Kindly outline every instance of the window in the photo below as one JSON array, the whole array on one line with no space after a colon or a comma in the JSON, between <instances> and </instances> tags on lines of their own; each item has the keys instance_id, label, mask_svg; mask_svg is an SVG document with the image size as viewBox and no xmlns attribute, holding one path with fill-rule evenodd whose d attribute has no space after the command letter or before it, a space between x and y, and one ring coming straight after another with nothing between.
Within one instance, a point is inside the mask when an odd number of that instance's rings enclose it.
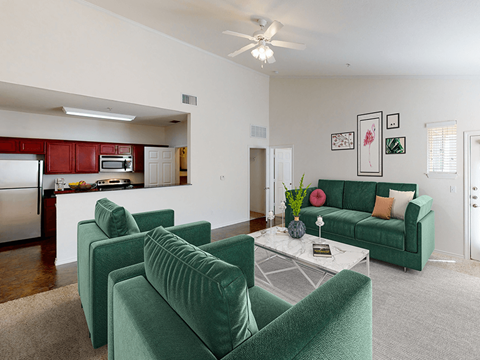
<instances>
[{"instance_id":1,"label":"window","mask_svg":"<svg viewBox=\"0 0 480 360\"><path fill-rule=\"evenodd\" d=\"M444 122L428 123L426 124L428 135L428 163L427 174L429 178L455 178L457 174L457 128L456 121L446 121Z\"/></svg>"}]
</instances>

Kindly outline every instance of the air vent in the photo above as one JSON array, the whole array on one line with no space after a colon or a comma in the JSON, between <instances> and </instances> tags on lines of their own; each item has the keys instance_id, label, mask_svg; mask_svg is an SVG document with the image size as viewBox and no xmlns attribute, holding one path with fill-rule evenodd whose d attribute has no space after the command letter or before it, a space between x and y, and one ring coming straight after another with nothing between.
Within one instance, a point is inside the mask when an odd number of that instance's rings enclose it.
<instances>
[{"instance_id":1,"label":"air vent","mask_svg":"<svg viewBox=\"0 0 480 360\"><path fill-rule=\"evenodd\" d=\"M186 104L195 105L196 107L197 103L197 97L195 96L190 95L182 94L182 103Z\"/></svg>"},{"instance_id":2,"label":"air vent","mask_svg":"<svg viewBox=\"0 0 480 360\"><path fill-rule=\"evenodd\" d=\"M259 126L251 125L251 129L250 134L251 137L259 138L263 138L266 139L267 135L267 129L268 128Z\"/></svg>"}]
</instances>

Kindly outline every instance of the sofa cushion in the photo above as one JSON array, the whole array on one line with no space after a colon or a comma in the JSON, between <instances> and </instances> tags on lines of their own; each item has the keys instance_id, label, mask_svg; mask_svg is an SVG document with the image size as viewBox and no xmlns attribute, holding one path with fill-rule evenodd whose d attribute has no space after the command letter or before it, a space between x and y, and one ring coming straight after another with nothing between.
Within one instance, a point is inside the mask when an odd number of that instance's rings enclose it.
<instances>
[{"instance_id":1,"label":"sofa cushion","mask_svg":"<svg viewBox=\"0 0 480 360\"><path fill-rule=\"evenodd\" d=\"M326 197L326 201L324 205L327 206L339 208L343 208L343 201L344 181L340 180L332 180L320 179L318 182L318 188L324 191Z\"/></svg>"},{"instance_id":2,"label":"sofa cushion","mask_svg":"<svg viewBox=\"0 0 480 360\"><path fill-rule=\"evenodd\" d=\"M325 224L322 228L322 232L328 232L339 235L346 236L351 238L355 238L355 225L362 220L366 219L371 217L371 213L369 213L351 210L340 210L323 216L323 219Z\"/></svg>"},{"instance_id":3,"label":"sofa cushion","mask_svg":"<svg viewBox=\"0 0 480 360\"><path fill-rule=\"evenodd\" d=\"M394 199L392 198L381 197L377 195L374 209L372 213L372 217L377 217L385 220L389 220L390 219L392 206Z\"/></svg>"},{"instance_id":4,"label":"sofa cushion","mask_svg":"<svg viewBox=\"0 0 480 360\"><path fill-rule=\"evenodd\" d=\"M323 217L328 214L341 210L337 208L325 206L320 207L310 206L301 209L300 214L300 219L306 226L308 228L314 229L319 227L314 223L317 221L317 217L320 215Z\"/></svg>"},{"instance_id":5,"label":"sofa cushion","mask_svg":"<svg viewBox=\"0 0 480 360\"><path fill-rule=\"evenodd\" d=\"M396 219L385 220L374 217L370 217L361 221L356 224L355 233L356 239L371 243L387 246L401 250L405 250L405 228L404 221Z\"/></svg>"},{"instance_id":6,"label":"sofa cushion","mask_svg":"<svg viewBox=\"0 0 480 360\"><path fill-rule=\"evenodd\" d=\"M323 190L319 189L315 189L310 195L309 199L311 204L316 207L320 207L324 205L326 200L326 196Z\"/></svg>"},{"instance_id":7,"label":"sofa cushion","mask_svg":"<svg viewBox=\"0 0 480 360\"><path fill-rule=\"evenodd\" d=\"M160 227L146 233L144 250L145 260L145 270L147 279L157 291L207 346L217 358L221 358L258 331L257 325L252 311L245 277L240 269L219 259Z\"/></svg>"},{"instance_id":8,"label":"sofa cushion","mask_svg":"<svg viewBox=\"0 0 480 360\"><path fill-rule=\"evenodd\" d=\"M414 191L397 191L391 189L388 197L394 198L392 208L391 217L399 219L404 220L405 216L406 209L410 201L413 200L414 195Z\"/></svg>"},{"instance_id":9,"label":"sofa cushion","mask_svg":"<svg viewBox=\"0 0 480 360\"><path fill-rule=\"evenodd\" d=\"M389 197L389 193L390 189L398 191L413 191L415 192L414 197L414 199L418 197L418 186L417 184L407 183L396 183L378 182L377 185L376 191L376 195L383 197Z\"/></svg>"},{"instance_id":10,"label":"sofa cushion","mask_svg":"<svg viewBox=\"0 0 480 360\"><path fill-rule=\"evenodd\" d=\"M345 181L345 184L343 198L343 208L346 209L368 212L371 214L374 208L376 192L376 182L349 181Z\"/></svg>"},{"instance_id":11,"label":"sofa cushion","mask_svg":"<svg viewBox=\"0 0 480 360\"><path fill-rule=\"evenodd\" d=\"M121 206L118 205L106 198L102 198L96 202L95 209L95 221L98 227L110 238L114 238L140 232L138 227L132 215Z\"/></svg>"}]
</instances>

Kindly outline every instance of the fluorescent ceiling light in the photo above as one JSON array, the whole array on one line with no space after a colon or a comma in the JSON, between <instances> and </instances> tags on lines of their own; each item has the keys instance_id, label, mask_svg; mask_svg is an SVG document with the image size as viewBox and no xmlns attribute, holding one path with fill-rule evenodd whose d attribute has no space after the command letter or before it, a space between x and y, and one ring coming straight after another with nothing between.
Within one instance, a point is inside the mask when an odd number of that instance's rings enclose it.
<instances>
[{"instance_id":1,"label":"fluorescent ceiling light","mask_svg":"<svg viewBox=\"0 0 480 360\"><path fill-rule=\"evenodd\" d=\"M107 112L101 112L81 109L66 107L61 107L65 114L79 116L96 118L116 120L127 121L131 121L136 118L134 116L126 115Z\"/></svg>"}]
</instances>

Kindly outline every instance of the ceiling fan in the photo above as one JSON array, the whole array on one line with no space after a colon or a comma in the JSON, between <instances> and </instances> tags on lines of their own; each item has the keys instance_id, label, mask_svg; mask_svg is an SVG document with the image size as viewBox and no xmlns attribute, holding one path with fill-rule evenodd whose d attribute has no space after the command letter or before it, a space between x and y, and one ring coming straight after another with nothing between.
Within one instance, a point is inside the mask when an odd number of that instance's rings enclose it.
<instances>
[{"instance_id":1,"label":"ceiling fan","mask_svg":"<svg viewBox=\"0 0 480 360\"><path fill-rule=\"evenodd\" d=\"M268 45L287 48L297 50L303 50L307 47L305 44L289 42L277 40L272 40L272 38L283 26L283 24L275 20L265 31L264 29L267 22L264 18L255 19L260 26L260 30L254 32L252 36L228 30L223 32L224 34L246 38L254 42L249 44L234 52L228 55L230 57L234 57L250 49L254 48L251 52L252 56L264 63L273 63L276 61L273 55L274 53L272 49L270 49Z\"/></svg>"}]
</instances>

